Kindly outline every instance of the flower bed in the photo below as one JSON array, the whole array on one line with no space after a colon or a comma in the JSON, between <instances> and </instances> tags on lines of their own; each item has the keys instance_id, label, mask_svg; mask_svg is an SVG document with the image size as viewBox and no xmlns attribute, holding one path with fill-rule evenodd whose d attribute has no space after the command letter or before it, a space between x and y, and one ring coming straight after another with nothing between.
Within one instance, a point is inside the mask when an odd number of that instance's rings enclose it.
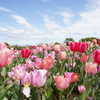
<instances>
[{"instance_id":1,"label":"flower bed","mask_svg":"<svg viewBox=\"0 0 100 100\"><path fill-rule=\"evenodd\" d=\"M43 44L36 46L31 46L27 48L24 48L20 50L12 49L14 48L9 48L3 43L0 44L0 100L5 100L3 99L12 100L99 100L100 98L100 45L99 47L100 43L99 44L91 42L90 43L80 42L68 42L69 45L63 44L65 43L59 44Z\"/></svg>"}]
</instances>

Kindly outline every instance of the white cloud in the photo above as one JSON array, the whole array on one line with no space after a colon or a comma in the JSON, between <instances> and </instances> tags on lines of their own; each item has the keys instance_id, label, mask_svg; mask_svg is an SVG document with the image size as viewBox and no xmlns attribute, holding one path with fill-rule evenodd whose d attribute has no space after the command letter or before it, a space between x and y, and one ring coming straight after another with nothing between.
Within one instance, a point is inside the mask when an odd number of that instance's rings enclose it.
<instances>
[{"instance_id":1,"label":"white cloud","mask_svg":"<svg viewBox=\"0 0 100 100\"><path fill-rule=\"evenodd\" d=\"M100 26L99 28L100 24L100 4L97 8L96 6L95 9L91 9L93 10L89 9L85 10L87 11L82 12L79 14L80 18L80 20L78 20L78 21L67 28L69 33L80 33L84 35L84 34L87 35L89 34L89 36L93 36L94 34L94 37L98 35L100 32ZM99 0L95 1L97 2ZM90 6L92 6L91 4ZM96 33L98 34L95 34Z\"/></svg>"},{"instance_id":2,"label":"white cloud","mask_svg":"<svg viewBox=\"0 0 100 100\"><path fill-rule=\"evenodd\" d=\"M77 41L81 39L81 38L92 37L96 37L100 38L100 27L99 29L100 23L100 1L98 0L89 0L89 2L86 6L88 7L83 11L79 12L78 15L75 15L75 13L71 11L65 10L61 10L53 13L47 14L38 14L43 17L41 17L44 23L43 24L45 27L45 29L41 31L36 27L34 25L27 21L27 19L21 16L17 15L11 15L11 16L18 24L23 26L23 29L22 27L18 28L13 27L9 26L6 26L6 28L0 27L0 31L2 31L2 34L5 33L5 36L1 39L8 40L9 38L9 43L14 44L14 43L17 44L21 45L26 44L33 44L44 43L59 42L63 42L65 38L70 37L74 38ZM55 14L61 18L60 21L56 20L56 18ZM77 16L80 18L78 19L73 22L72 22L71 18L76 19ZM13 41L15 42L12 42Z\"/></svg>"},{"instance_id":3,"label":"white cloud","mask_svg":"<svg viewBox=\"0 0 100 100\"><path fill-rule=\"evenodd\" d=\"M2 11L9 12L13 12L11 10L3 7L0 7L0 10Z\"/></svg>"},{"instance_id":4,"label":"white cloud","mask_svg":"<svg viewBox=\"0 0 100 100\"><path fill-rule=\"evenodd\" d=\"M28 28L32 28L32 25L26 21L27 20L23 17L18 15L11 15L13 19L14 18L16 22L25 26Z\"/></svg>"},{"instance_id":5,"label":"white cloud","mask_svg":"<svg viewBox=\"0 0 100 100\"><path fill-rule=\"evenodd\" d=\"M48 15L44 14L41 14L41 15L43 18L44 24L47 28L48 29L50 30L59 29L60 27L56 22L50 19Z\"/></svg>"},{"instance_id":6,"label":"white cloud","mask_svg":"<svg viewBox=\"0 0 100 100\"><path fill-rule=\"evenodd\" d=\"M32 31L36 32L37 33L41 33L41 31L29 23L26 19L26 18L23 17L18 15L11 15L11 17L15 19L15 21L23 26L24 26Z\"/></svg>"},{"instance_id":7,"label":"white cloud","mask_svg":"<svg viewBox=\"0 0 100 100\"><path fill-rule=\"evenodd\" d=\"M74 15L68 12L60 12L59 14L63 16L63 22L68 25L69 23L70 25L70 18L73 17L74 17Z\"/></svg>"},{"instance_id":8,"label":"white cloud","mask_svg":"<svg viewBox=\"0 0 100 100\"><path fill-rule=\"evenodd\" d=\"M5 28L1 28L0 26L0 31L7 31L9 29Z\"/></svg>"}]
</instances>

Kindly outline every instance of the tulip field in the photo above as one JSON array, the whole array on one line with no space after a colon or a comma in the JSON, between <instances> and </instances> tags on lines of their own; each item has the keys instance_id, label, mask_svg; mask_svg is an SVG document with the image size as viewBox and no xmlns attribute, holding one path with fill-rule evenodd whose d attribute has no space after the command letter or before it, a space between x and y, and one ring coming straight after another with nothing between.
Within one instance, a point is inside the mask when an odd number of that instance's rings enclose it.
<instances>
[{"instance_id":1,"label":"tulip field","mask_svg":"<svg viewBox=\"0 0 100 100\"><path fill-rule=\"evenodd\" d=\"M68 45L64 43L54 44L53 43L49 44L41 44L33 46L29 46L20 50L15 49L17 48L12 48L8 46L4 43L0 43L0 100L100 100L100 39L97 40L93 40L92 42L74 42L70 41L69 40Z\"/></svg>"}]
</instances>

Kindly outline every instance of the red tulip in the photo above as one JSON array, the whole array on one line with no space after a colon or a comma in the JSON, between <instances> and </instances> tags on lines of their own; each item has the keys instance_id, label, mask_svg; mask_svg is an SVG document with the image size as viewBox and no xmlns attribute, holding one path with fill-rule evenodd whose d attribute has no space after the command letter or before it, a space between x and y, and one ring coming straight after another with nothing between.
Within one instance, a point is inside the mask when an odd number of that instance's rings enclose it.
<instances>
[{"instance_id":1,"label":"red tulip","mask_svg":"<svg viewBox=\"0 0 100 100\"><path fill-rule=\"evenodd\" d=\"M76 51L82 53L84 53L85 52L88 45L88 43L80 42L70 42L69 44L71 51Z\"/></svg>"},{"instance_id":2,"label":"red tulip","mask_svg":"<svg viewBox=\"0 0 100 100\"><path fill-rule=\"evenodd\" d=\"M36 48L36 46L29 46L32 48Z\"/></svg>"},{"instance_id":3,"label":"red tulip","mask_svg":"<svg viewBox=\"0 0 100 100\"><path fill-rule=\"evenodd\" d=\"M71 51L77 51L78 49L78 42L69 42L69 44Z\"/></svg>"},{"instance_id":4,"label":"red tulip","mask_svg":"<svg viewBox=\"0 0 100 100\"><path fill-rule=\"evenodd\" d=\"M98 43L100 47L100 39L98 39Z\"/></svg>"},{"instance_id":5,"label":"red tulip","mask_svg":"<svg viewBox=\"0 0 100 100\"><path fill-rule=\"evenodd\" d=\"M24 49L22 49L21 52L22 57L24 58L28 58L30 56L31 52L32 51L28 48Z\"/></svg>"},{"instance_id":6,"label":"red tulip","mask_svg":"<svg viewBox=\"0 0 100 100\"><path fill-rule=\"evenodd\" d=\"M94 62L100 64L100 50L95 50L93 54L94 56Z\"/></svg>"},{"instance_id":7,"label":"red tulip","mask_svg":"<svg viewBox=\"0 0 100 100\"><path fill-rule=\"evenodd\" d=\"M88 47L88 43L80 42L79 41L78 52L83 53L85 52L87 47Z\"/></svg>"}]
</instances>

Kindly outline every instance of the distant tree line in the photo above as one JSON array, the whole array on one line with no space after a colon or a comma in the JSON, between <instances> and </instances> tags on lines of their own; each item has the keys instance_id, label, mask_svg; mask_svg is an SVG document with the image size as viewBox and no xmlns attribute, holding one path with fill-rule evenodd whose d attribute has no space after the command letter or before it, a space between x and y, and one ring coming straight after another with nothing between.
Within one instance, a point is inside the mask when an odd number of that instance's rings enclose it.
<instances>
[{"instance_id":1,"label":"distant tree line","mask_svg":"<svg viewBox=\"0 0 100 100\"><path fill-rule=\"evenodd\" d=\"M24 46L14 45L10 45L6 42L4 42L9 48L13 48L18 50L22 50L20 49L29 47L31 46ZM88 38L83 38L80 40L78 41L83 42L89 42L90 40L90 42L95 39L98 40L100 38L92 37L86 37ZM72 38L65 38L64 42L65 44L66 42L67 46L69 41L75 42L76 41ZM60 44L57 42L55 42L55 44Z\"/></svg>"}]
</instances>

